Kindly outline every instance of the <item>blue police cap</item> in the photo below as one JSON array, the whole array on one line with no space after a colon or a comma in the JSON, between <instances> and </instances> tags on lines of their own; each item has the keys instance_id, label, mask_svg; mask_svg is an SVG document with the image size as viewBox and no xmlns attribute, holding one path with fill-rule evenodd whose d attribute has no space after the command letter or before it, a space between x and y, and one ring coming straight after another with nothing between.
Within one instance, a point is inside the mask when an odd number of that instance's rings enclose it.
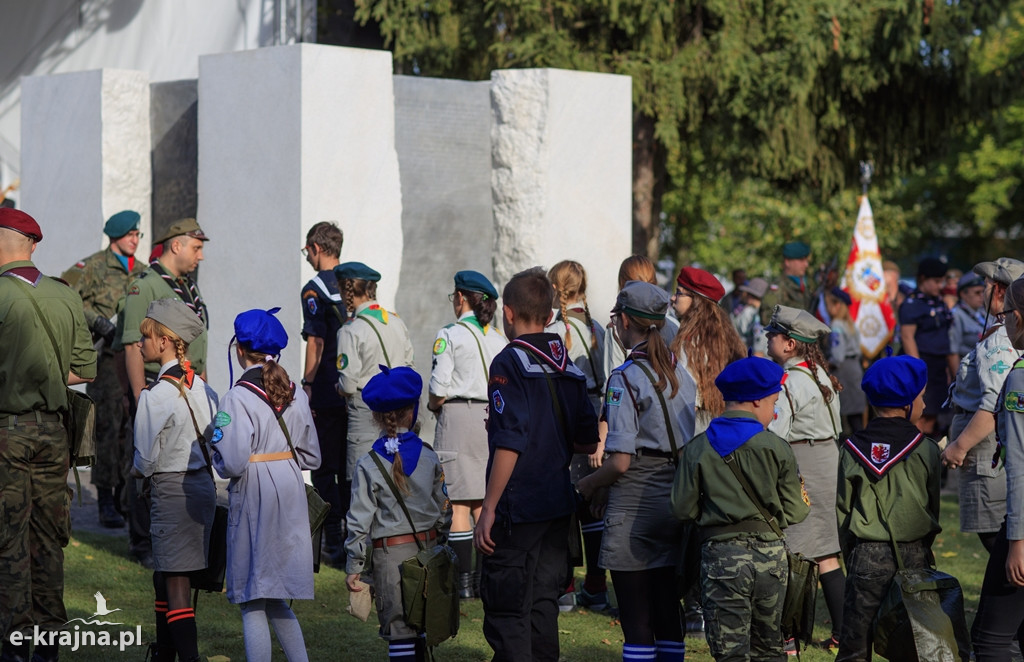
<instances>
[{"instance_id":1,"label":"blue police cap","mask_svg":"<svg viewBox=\"0 0 1024 662\"><path fill-rule=\"evenodd\" d=\"M852 303L852 299L850 295L839 287L837 286L832 288L829 292L830 295L838 300L843 302L845 305L850 306Z\"/></svg>"},{"instance_id":2,"label":"blue police cap","mask_svg":"<svg viewBox=\"0 0 1024 662\"><path fill-rule=\"evenodd\" d=\"M366 386L361 391L362 398L371 411L378 412L385 412L394 411L410 405L418 404L422 388L422 379L418 373L411 368L404 366L389 368L384 365L379 365L380 372L369 380Z\"/></svg>"},{"instance_id":3,"label":"blue police cap","mask_svg":"<svg viewBox=\"0 0 1024 662\"><path fill-rule=\"evenodd\" d=\"M748 402L760 399L781 391L784 372L783 368L772 361L761 357L748 357L728 364L716 378L715 383L726 401L739 402Z\"/></svg>"},{"instance_id":4,"label":"blue police cap","mask_svg":"<svg viewBox=\"0 0 1024 662\"><path fill-rule=\"evenodd\" d=\"M462 270L455 274L454 279L455 289L470 292L477 292L485 295L485 298L496 299L499 297L498 292L490 281L482 274L476 271L468 270Z\"/></svg>"},{"instance_id":5,"label":"blue police cap","mask_svg":"<svg viewBox=\"0 0 1024 662\"><path fill-rule=\"evenodd\" d=\"M281 309L276 307L268 310L254 309L239 314L234 321L234 330L238 342L256 352L271 355L280 354L281 350L287 346L288 336L282 324L274 315Z\"/></svg>"},{"instance_id":6,"label":"blue police cap","mask_svg":"<svg viewBox=\"0 0 1024 662\"><path fill-rule=\"evenodd\" d=\"M785 243L782 250L784 259L800 259L807 258L810 254L810 249L809 245L801 241L794 241Z\"/></svg>"},{"instance_id":7,"label":"blue police cap","mask_svg":"<svg viewBox=\"0 0 1024 662\"><path fill-rule=\"evenodd\" d=\"M915 357L903 355L881 359L870 366L864 375L861 385L870 403L875 406L886 407L903 407L912 404L925 387L927 379L927 367L924 361Z\"/></svg>"},{"instance_id":8,"label":"blue police cap","mask_svg":"<svg viewBox=\"0 0 1024 662\"><path fill-rule=\"evenodd\" d=\"M360 262L347 262L335 266L333 270L335 275L339 280L344 279L355 279L376 282L380 280L381 274L368 266Z\"/></svg>"},{"instance_id":9,"label":"blue police cap","mask_svg":"<svg viewBox=\"0 0 1024 662\"><path fill-rule=\"evenodd\" d=\"M138 229L141 217L138 212L130 210L124 210L109 217L105 224L103 231L110 239L117 239L126 235L130 232Z\"/></svg>"}]
</instances>

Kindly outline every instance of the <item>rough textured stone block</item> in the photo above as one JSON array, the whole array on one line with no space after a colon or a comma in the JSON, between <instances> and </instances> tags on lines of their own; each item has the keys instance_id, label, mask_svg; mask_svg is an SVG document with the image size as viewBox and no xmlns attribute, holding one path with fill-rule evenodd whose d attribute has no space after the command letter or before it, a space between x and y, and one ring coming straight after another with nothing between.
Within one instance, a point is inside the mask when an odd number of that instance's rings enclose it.
<instances>
[{"instance_id":1,"label":"rough textured stone block","mask_svg":"<svg viewBox=\"0 0 1024 662\"><path fill-rule=\"evenodd\" d=\"M494 238L490 183L490 82L472 82L402 76L394 77L395 100L395 135L401 176L403 248L401 287L397 295L396 309L409 326L419 370L427 384L431 367L432 346L437 330L455 319L446 295L452 291L454 272L470 268L491 277ZM433 435L432 425L424 425L424 434Z\"/></svg>"},{"instance_id":2,"label":"rough textured stone block","mask_svg":"<svg viewBox=\"0 0 1024 662\"><path fill-rule=\"evenodd\" d=\"M101 248L106 243L102 231L105 218L123 209L134 209L142 215L141 228L146 236L137 250L144 260L149 251L151 185L149 103L149 79L144 72L104 69L84 72L24 78L22 82L22 179L19 206L39 221L45 237L33 258L44 272L58 274L78 260Z\"/></svg>"},{"instance_id":3,"label":"rough textured stone block","mask_svg":"<svg viewBox=\"0 0 1024 662\"><path fill-rule=\"evenodd\" d=\"M174 221L188 217L195 217L197 213L197 188L198 148L197 137L198 83L195 79L151 84L150 118L152 138L153 217L152 224L154 239L162 234Z\"/></svg>"},{"instance_id":4,"label":"rough textured stone block","mask_svg":"<svg viewBox=\"0 0 1024 662\"><path fill-rule=\"evenodd\" d=\"M594 318L606 322L617 288L618 264L631 253L631 81L630 77L549 69L497 70L491 76L492 128L492 188L495 230L494 272L500 288L515 272L537 264L548 268L562 259L574 259L582 264L588 273L588 299Z\"/></svg>"},{"instance_id":5,"label":"rough textured stone block","mask_svg":"<svg viewBox=\"0 0 1024 662\"><path fill-rule=\"evenodd\" d=\"M317 221L335 220L346 234L341 260L361 260L383 273L378 293L383 306L394 306L402 257L401 196L394 140L394 103L391 53L303 44L199 58L199 198L197 219L211 237L202 269L202 285L211 315L210 351L212 384L222 390L227 384L225 357L235 315L248 308L282 306L280 317L291 334L282 362L294 380L300 378L304 347L298 331L301 325L300 287L315 274L300 255L308 229Z\"/></svg>"}]
</instances>

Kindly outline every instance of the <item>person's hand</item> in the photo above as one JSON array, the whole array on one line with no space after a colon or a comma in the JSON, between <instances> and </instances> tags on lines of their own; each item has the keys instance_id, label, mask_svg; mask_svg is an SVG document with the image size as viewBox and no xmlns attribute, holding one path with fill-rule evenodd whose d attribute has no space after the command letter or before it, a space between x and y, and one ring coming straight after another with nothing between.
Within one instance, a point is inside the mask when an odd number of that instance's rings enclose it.
<instances>
[{"instance_id":1,"label":"person's hand","mask_svg":"<svg viewBox=\"0 0 1024 662\"><path fill-rule=\"evenodd\" d=\"M576 490L586 501L590 501L593 494L596 489L591 478L593 476L587 476L578 481L575 485Z\"/></svg>"},{"instance_id":2,"label":"person's hand","mask_svg":"<svg viewBox=\"0 0 1024 662\"><path fill-rule=\"evenodd\" d=\"M949 468L956 469L962 466L967 453L960 446L955 440L948 444L941 454L942 463Z\"/></svg>"},{"instance_id":3,"label":"person's hand","mask_svg":"<svg viewBox=\"0 0 1024 662\"><path fill-rule=\"evenodd\" d=\"M346 576L346 586L350 592L361 592L365 588L358 585L360 578L360 573L351 573Z\"/></svg>"},{"instance_id":4,"label":"person's hand","mask_svg":"<svg viewBox=\"0 0 1024 662\"><path fill-rule=\"evenodd\" d=\"M312 390L310 384L305 384L307 385L302 386L302 388L304 392L307 397L307 399L310 399L312 394ZM314 415L315 417L315 413L314 411Z\"/></svg>"},{"instance_id":5,"label":"person's hand","mask_svg":"<svg viewBox=\"0 0 1024 662\"><path fill-rule=\"evenodd\" d=\"M478 551L486 555L494 553L495 545L491 537L491 530L495 520L495 515L493 511L483 508L480 515L475 525L473 539L474 545Z\"/></svg>"},{"instance_id":6,"label":"person's hand","mask_svg":"<svg viewBox=\"0 0 1024 662\"><path fill-rule=\"evenodd\" d=\"M598 443L597 449L591 454L588 457L589 466L594 469L601 467L603 459L605 444L603 440Z\"/></svg>"},{"instance_id":7,"label":"person's hand","mask_svg":"<svg viewBox=\"0 0 1024 662\"><path fill-rule=\"evenodd\" d=\"M1006 562L1006 575L1008 582L1016 586L1020 587L1024 586L1024 540L1009 540L1009 549Z\"/></svg>"},{"instance_id":8,"label":"person's hand","mask_svg":"<svg viewBox=\"0 0 1024 662\"><path fill-rule=\"evenodd\" d=\"M603 487L595 490L590 502L590 511L592 516L599 520L602 520L607 506L608 496L608 487Z\"/></svg>"}]
</instances>

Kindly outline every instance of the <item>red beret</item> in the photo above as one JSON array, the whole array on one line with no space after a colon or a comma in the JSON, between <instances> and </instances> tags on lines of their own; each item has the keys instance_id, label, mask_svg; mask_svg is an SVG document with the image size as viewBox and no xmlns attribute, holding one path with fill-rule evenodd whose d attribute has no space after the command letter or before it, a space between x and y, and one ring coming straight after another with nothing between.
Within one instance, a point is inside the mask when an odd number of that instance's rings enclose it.
<instances>
[{"instance_id":1,"label":"red beret","mask_svg":"<svg viewBox=\"0 0 1024 662\"><path fill-rule=\"evenodd\" d=\"M41 241L43 236L40 228L37 222L30 216L24 212L16 209L3 207L5 208L0 208L0 227L11 229L32 238L37 242Z\"/></svg>"},{"instance_id":2,"label":"red beret","mask_svg":"<svg viewBox=\"0 0 1024 662\"><path fill-rule=\"evenodd\" d=\"M695 293L717 303L725 296L725 289L714 275L704 270L692 267L683 267L680 272L677 281L678 286Z\"/></svg>"}]
</instances>

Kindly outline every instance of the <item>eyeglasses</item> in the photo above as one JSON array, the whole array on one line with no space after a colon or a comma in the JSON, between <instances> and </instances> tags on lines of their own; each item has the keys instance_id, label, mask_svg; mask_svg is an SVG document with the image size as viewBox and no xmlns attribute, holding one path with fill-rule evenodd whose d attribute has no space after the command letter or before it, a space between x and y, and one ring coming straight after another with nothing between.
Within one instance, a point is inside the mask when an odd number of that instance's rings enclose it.
<instances>
[{"instance_id":1,"label":"eyeglasses","mask_svg":"<svg viewBox=\"0 0 1024 662\"><path fill-rule=\"evenodd\" d=\"M692 297L692 293L689 291L681 288L677 288L674 296L679 297Z\"/></svg>"},{"instance_id":2,"label":"eyeglasses","mask_svg":"<svg viewBox=\"0 0 1024 662\"><path fill-rule=\"evenodd\" d=\"M448 295L448 298L449 302L453 302L454 300L454 298L457 292L453 292Z\"/></svg>"},{"instance_id":3,"label":"eyeglasses","mask_svg":"<svg viewBox=\"0 0 1024 662\"><path fill-rule=\"evenodd\" d=\"M312 247L308 245L300 249L300 254L301 253L303 257L307 257L309 253L309 249Z\"/></svg>"}]
</instances>

